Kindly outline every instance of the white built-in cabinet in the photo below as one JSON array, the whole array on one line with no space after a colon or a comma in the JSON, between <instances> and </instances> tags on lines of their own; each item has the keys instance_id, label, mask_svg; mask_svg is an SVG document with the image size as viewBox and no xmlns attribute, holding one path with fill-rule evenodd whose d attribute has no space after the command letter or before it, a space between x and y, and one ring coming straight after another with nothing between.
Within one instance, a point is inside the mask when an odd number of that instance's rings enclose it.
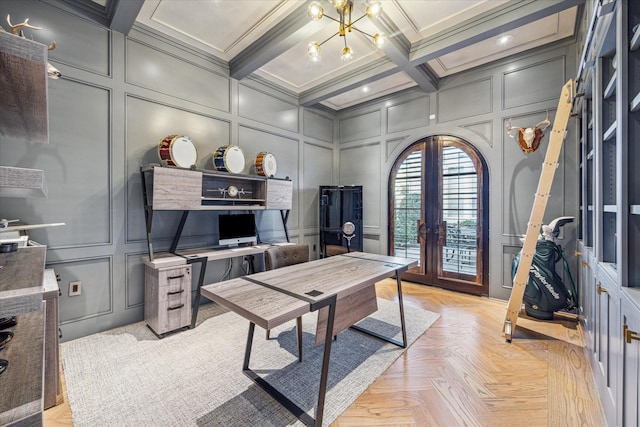
<instances>
[{"instance_id":1,"label":"white built-in cabinet","mask_svg":"<svg viewBox=\"0 0 640 427\"><path fill-rule=\"evenodd\" d=\"M633 0L587 1L588 35L579 69L578 92L581 96L576 103L580 136L580 223L578 249L580 301L584 326L586 347L593 370L598 391L608 426L640 427L638 407L640 380L640 341L636 338L640 333L640 174L637 169L640 164L640 48L640 2Z\"/></svg>"}]
</instances>

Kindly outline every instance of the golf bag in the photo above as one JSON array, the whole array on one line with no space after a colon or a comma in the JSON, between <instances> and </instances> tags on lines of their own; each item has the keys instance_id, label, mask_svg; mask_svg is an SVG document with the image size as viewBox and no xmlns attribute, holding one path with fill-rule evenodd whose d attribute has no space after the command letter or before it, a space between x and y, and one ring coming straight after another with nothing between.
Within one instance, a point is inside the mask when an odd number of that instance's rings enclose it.
<instances>
[{"instance_id":1,"label":"golf bag","mask_svg":"<svg viewBox=\"0 0 640 427\"><path fill-rule=\"evenodd\" d=\"M527 315L542 320L553 320L553 313L560 310L570 311L577 308L578 301L575 286L565 258L561 246L555 243L550 235L544 239L537 240L536 251L533 258L523 298ZM565 285L561 277L556 271L556 265L561 259L569 284ZM521 255L521 251L515 257L512 264L512 278L515 276ZM560 224L554 231L553 237L557 237Z\"/></svg>"}]
</instances>

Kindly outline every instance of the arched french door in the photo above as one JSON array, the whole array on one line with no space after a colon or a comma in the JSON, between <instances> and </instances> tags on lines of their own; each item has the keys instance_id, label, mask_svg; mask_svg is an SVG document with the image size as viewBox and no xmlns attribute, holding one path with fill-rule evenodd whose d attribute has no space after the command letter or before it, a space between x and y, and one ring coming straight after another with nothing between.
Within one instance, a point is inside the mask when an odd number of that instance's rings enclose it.
<instances>
[{"instance_id":1,"label":"arched french door","mask_svg":"<svg viewBox=\"0 0 640 427\"><path fill-rule=\"evenodd\" d=\"M449 136L432 136L419 141L407 148L397 159L392 169L389 182L389 192L391 199L389 217L389 254L418 260L419 265L403 274L402 279L485 296L489 292L488 275L488 172L483 158L470 144L458 138Z\"/></svg>"}]
</instances>

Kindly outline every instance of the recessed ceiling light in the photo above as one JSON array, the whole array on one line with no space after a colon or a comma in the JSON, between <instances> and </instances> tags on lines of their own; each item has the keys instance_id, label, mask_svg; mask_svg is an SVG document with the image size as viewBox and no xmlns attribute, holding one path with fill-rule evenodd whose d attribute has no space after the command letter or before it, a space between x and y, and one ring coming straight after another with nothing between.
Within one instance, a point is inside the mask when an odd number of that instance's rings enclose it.
<instances>
[{"instance_id":1,"label":"recessed ceiling light","mask_svg":"<svg viewBox=\"0 0 640 427\"><path fill-rule=\"evenodd\" d=\"M499 38L498 38L496 43L499 45L505 45L513 40L513 36L509 34L502 36Z\"/></svg>"},{"instance_id":2,"label":"recessed ceiling light","mask_svg":"<svg viewBox=\"0 0 640 427\"><path fill-rule=\"evenodd\" d=\"M362 89L363 92L365 93L369 92L370 88L368 86L364 86Z\"/></svg>"}]
</instances>

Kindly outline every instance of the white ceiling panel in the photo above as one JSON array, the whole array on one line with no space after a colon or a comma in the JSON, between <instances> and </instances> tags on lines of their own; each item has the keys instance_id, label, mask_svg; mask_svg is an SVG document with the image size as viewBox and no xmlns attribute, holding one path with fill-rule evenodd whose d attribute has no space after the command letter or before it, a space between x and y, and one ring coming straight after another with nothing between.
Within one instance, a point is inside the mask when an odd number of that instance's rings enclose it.
<instances>
[{"instance_id":1,"label":"white ceiling panel","mask_svg":"<svg viewBox=\"0 0 640 427\"><path fill-rule=\"evenodd\" d=\"M426 0L422 1L410 0L392 0L384 2L384 9L408 40L413 43L458 25L468 20L494 9L498 8L510 0Z\"/></svg>"},{"instance_id":2,"label":"white ceiling panel","mask_svg":"<svg viewBox=\"0 0 640 427\"><path fill-rule=\"evenodd\" d=\"M571 9L525 25L515 30L485 40L428 62L429 66L441 77L449 75L537 47L568 37L573 35L577 9L575 7ZM500 39L504 36L508 36L512 39L505 44L501 44Z\"/></svg>"},{"instance_id":3,"label":"white ceiling panel","mask_svg":"<svg viewBox=\"0 0 640 427\"><path fill-rule=\"evenodd\" d=\"M355 105L412 87L417 85L404 71L396 74L386 77L370 83L364 84L360 87L343 93L323 101L322 104L335 110L343 109Z\"/></svg>"},{"instance_id":4,"label":"white ceiling panel","mask_svg":"<svg viewBox=\"0 0 640 427\"><path fill-rule=\"evenodd\" d=\"M300 1L272 0L146 0L136 20L155 29L172 35L180 40L206 47L221 59L229 60L239 53L294 8L300 5Z\"/></svg>"},{"instance_id":5,"label":"white ceiling panel","mask_svg":"<svg viewBox=\"0 0 640 427\"><path fill-rule=\"evenodd\" d=\"M376 49L367 37L356 31L347 34L347 43L354 51L354 58L346 63L339 60L345 38L335 37L322 44L321 61L315 63L308 58L307 47L310 41L323 42L338 30L338 24L326 17L313 23L306 13L311 0L92 0L99 4L105 3L105 10L120 11L120 26L128 18L136 24L209 53L228 65L230 77L240 80L253 75L290 94L297 95L304 106L319 104L338 110L414 86L426 92L438 90L439 79L518 53L574 36L576 22L584 5L584 0L382 0L383 14L380 20L360 19L354 26L371 35L379 31L386 32L389 40L383 51ZM356 20L365 13L366 0L354 0L352 18ZM326 16L339 17L329 0L318 0L323 5ZM497 38L506 34L514 36L508 45L496 44ZM59 0L68 3L85 4L91 0ZM360 92L364 85L368 85L369 93Z\"/></svg>"}]
</instances>

